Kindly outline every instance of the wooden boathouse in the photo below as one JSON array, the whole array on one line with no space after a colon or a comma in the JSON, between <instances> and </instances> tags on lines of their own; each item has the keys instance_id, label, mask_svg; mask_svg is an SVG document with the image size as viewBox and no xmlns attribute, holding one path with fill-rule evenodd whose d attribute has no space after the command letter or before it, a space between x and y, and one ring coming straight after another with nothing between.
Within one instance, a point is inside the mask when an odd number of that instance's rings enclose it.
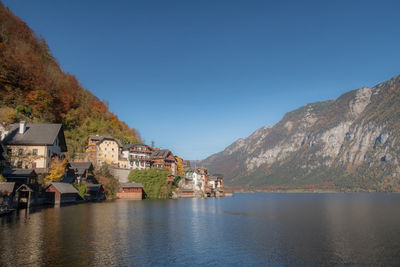
<instances>
[{"instance_id":1,"label":"wooden boathouse","mask_svg":"<svg viewBox=\"0 0 400 267\"><path fill-rule=\"evenodd\" d=\"M132 182L134 183L121 183L120 186L118 194L117 192L117 197L123 199L135 199L139 200L143 199L143 188L142 184Z\"/></svg>"},{"instance_id":2,"label":"wooden boathouse","mask_svg":"<svg viewBox=\"0 0 400 267\"><path fill-rule=\"evenodd\" d=\"M45 189L47 202L50 204L55 204L72 203L76 202L78 200L79 196L77 189L70 184L66 183L58 182L53 182Z\"/></svg>"}]
</instances>

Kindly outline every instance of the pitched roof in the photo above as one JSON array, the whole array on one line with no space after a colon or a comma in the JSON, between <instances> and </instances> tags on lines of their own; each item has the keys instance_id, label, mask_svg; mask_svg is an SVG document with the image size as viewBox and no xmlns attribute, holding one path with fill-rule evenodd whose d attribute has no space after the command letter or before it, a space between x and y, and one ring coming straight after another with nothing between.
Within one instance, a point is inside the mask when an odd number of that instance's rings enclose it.
<instances>
[{"instance_id":1,"label":"pitched roof","mask_svg":"<svg viewBox=\"0 0 400 267\"><path fill-rule=\"evenodd\" d=\"M53 145L58 135L62 152L67 152L67 147L65 141L64 133L62 128L62 124L40 124L30 123L26 124L26 131L22 134L19 133L19 123L10 125L10 133L4 138L3 143L7 145Z\"/></svg>"},{"instance_id":2,"label":"pitched roof","mask_svg":"<svg viewBox=\"0 0 400 267\"><path fill-rule=\"evenodd\" d=\"M78 193L77 189L70 184L66 183L58 182L54 182L49 185L53 185L61 194L70 193Z\"/></svg>"},{"instance_id":3,"label":"pitched roof","mask_svg":"<svg viewBox=\"0 0 400 267\"><path fill-rule=\"evenodd\" d=\"M7 179L7 177L20 178L24 178L29 177L32 175L36 175L36 174L35 170L31 169L4 169L2 173Z\"/></svg>"},{"instance_id":4,"label":"pitched roof","mask_svg":"<svg viewBox=\"0 0 400 267\"><path fill-rule=\"evenodd\" d=\"M0 185L0 196L8 195L12 193L14 190L15 186L15 182L1 182Z\"/></svg>"},{"instance_id":5,"label":"pitched roof","mask_svg":"<svg viewBox=\"0 0 400 267\"><path fill-rule=\"evenodd\" d=\"M108 134L104 134L106 135L91 135L88 137L92 140L98 141L101 142L104 140L111 140L116 141L120 148L121 146L122 148L122 144L119 140Z\"/></svg>"},{"instance_id":6,"label":"pitched roof","mask_svg":"<svg viewBox=\"0 0 400 267\"><path fill-rule=\"evenodd\" d=\"M153 151L152 156L153 157L159 157L164 158L168 157L169 153L173 154L172 153L170 150L166 149L161 149L163 150L157 150Z\"/></svg>"},{"instance_id":7,"label":"pitched roof","mask_svg":"<svg viewBox=\"0 0 400 267\"><path fill-rule=\"evenodd\" d=\"M147 145L142 143L136 142L134 143L130 143L123 146L123 150L128 150L126 149L134 148L138 146L143 146L149 149L152 149Z\"/></svg>"},{"instance_id":8,"label":"pitched roof","mask_svg":"<svg viewBox=\"0 0 400 267\"><path fill-rule=\"evenodd\" d=\"M27 185L26 184L23 184L15 191L20 192L18 191L27 192L25 191L33 192L32 188L31 188Z\"/></svg>"},{"instance_id":9,"label":"pitched roof","mask_svg":"<svg viewBox=\"0 0 400 267\"><path fill-rule=\"evenodd\" d=\"M89 171L93 170L93 166L91 162L74 162L70 163L70 168L74 170L76 174L81 175L82 175L86 172L85 171L89 170Z\"/></svg>"},{"instance_id":10,"label":"pitched roof","mask_svg":"<svg viewBox=\"0 0 400 267\"><path fill-rule=\"evenodd\" d=\"M124 188L143 188L143 187L141 183L137 183L134 182L130 183L121 183L121 187Z\"/></svg>"}]
</instances>

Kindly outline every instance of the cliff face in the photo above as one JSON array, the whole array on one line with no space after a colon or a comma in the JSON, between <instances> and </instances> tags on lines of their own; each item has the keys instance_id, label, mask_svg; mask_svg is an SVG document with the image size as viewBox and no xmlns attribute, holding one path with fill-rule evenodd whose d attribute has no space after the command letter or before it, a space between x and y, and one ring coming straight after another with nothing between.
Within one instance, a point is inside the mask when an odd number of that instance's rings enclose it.
<instances>
[{"instance_id":1,"label":"cliff face","mask_svg":"<svg viewBox=\"0 0 400 267\"><path fill-rule=\"evenodd\" d=\"M361 88L347 93L334 100L309 104L294 111L287 113L282 120L272 127L262 127L247 138L238 140L223 151L213 155L202 161L202 164L213 172L224 173L226 183L233 185L267 186L272 185L296 185L332 183L339 189L350 190L364 190L399 191L400 169L399 163L400 123L400 75L390 80L371 88Z\"/></svg>"}]
</instances>

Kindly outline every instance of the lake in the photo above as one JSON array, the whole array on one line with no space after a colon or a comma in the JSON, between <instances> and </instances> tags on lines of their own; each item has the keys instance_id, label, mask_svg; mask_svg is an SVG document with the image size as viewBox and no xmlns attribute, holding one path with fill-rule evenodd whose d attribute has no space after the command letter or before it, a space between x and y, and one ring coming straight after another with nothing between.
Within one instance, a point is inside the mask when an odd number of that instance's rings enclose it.
<instances>
[{"instance_id":1,"label":"lake","mask_svg":"<svg viewBox=\"0 0 400 267\"><path fill-rule=\"evenodd\" d=\"M26 210L21 210L8 217L0 217L0 266L40 265L65 266L123 266L146 265L266 265L283 266L292 265L316 266L339 265L391 266L400 264L400 195L394 194L260 194L236 194L231 198L209 199L188 199L157 201L120 201L84 204L55 208L46 208L33 211L27 214Z\"/></svg>"}]
</instances>

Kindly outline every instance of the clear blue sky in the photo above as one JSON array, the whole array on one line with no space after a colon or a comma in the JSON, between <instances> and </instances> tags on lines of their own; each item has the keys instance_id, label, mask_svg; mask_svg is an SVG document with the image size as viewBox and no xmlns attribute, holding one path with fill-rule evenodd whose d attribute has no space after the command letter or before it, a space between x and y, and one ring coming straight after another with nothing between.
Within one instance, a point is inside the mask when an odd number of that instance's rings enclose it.
<instances>
[{"instance_id":1,"label":"clear blue sky","mask_svg":"<svg viewBox=\"0 0 400 267\"><path fill-rule=\"evenodd\" d=\"M284 114L307 103L335 98L347 91L364 86L373 86L400 73L400 1L297 1L217 1L176 1L170 0L150 1L105 1L3 0L4 4L25 21L39 35L44 37L64 70L75 75L86 89L90 90L101 99L109 101L111 110L131 126L139 130L144 140L149 144L153 139L158 147L169 148L186 159L202 159L223 149L238 138L247 136L260 127L277 123Z\"/></svg>"}]
</instances>

